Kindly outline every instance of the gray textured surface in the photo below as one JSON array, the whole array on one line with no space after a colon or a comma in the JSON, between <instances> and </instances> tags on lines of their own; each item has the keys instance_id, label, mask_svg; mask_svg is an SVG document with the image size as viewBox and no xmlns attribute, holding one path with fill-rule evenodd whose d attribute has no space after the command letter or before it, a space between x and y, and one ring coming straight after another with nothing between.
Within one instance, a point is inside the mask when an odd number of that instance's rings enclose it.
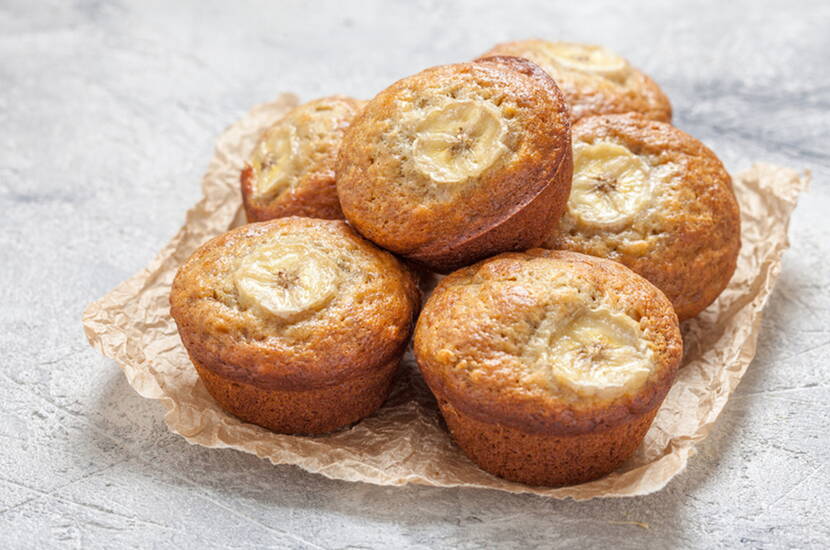
<instances>
[{"instance_id":1,"label":"gray textured surface","mask_svg":"<svg viewBox=\"0 0 830 550\"><path fill-rule=\"evenodd\" d=\"M827 547L830 543L827 509L830 504L830 438L827 427L830 397L829 263L830 89L830 9L825 2L705 2L685 9L669 2L463 3L373 1L348 14L338 3L305 4L121 3L1 0L0 9L0 405L0 547L72 546L291 547L567 547L588 537L595 547ZM684 473L660 493L642 498L574 503L474 490L396 489L333 481L232 451L197 449L165 431L161 406L136 396L115 365L86 346L79 320L85 305L146 264L182 223L184 210L197 200L213 137L249 107L290 89L307 98L337 92L366 98L393 80L430 65L469 58L501 40L534 35L605 43L628 56L663 85L676 107L676 124L712 146L734 171L759 158L813 171L815 183L797 210L783 272L766 314L758 355L712 434Z\"/></svg>"}]
</instances>

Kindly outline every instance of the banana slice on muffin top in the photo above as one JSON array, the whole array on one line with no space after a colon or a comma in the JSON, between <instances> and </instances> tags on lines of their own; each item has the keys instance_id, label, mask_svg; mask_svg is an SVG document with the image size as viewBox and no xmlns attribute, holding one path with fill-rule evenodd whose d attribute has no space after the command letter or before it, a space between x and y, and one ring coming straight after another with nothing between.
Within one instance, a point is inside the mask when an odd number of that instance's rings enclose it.
<instances>
[{"instance_id":1,"label":"banana slice on muffin top","mask_svg":"<svg viewBox=\"0 0 830 550\"><path fill-rule=\"evenodd\" d=\"M564 93L572 111L573 120L578 120L585 116L617 113L638 112L651 119L667 122L671 120L671 106L667 97L653 80L632 66L625 58L602 46L567 42L535 39L498 44L482 56L507 55L527 58L540 66L552 76Z\"/></svg>"},{"instance_id":2,"label":"banana slice on muffin top","mask_svg":"<svg viewBox=\"0 0 830 550\"><path fill-rule=\"evenodd\" d=\"M638 212L644 209L650 200L653 185L651 181L652 173L645 161L623 146L612 143L598 143L590 145L579 143L574 146L575 173L567 211L581 224L588 226L623 227L634 219Z\"/></svg>"},{"instance_id":3,"label":"banana slice on muffin top","mask_svg":"<svg viewBox=\"0 0 830 550\"><path fill-rule=\"evenodd\" d=\"M572 250L621 262L649 280L670 298L681 320L695 316L717 298L728 283L735 269L740 246L740 214L728 174L716 156L699 141L668 124L649 120L635 114L589 117L577 122L573 131L574 171L572 190L566 212L557 231L553 232L544 245L549 248Z\"/></svg>"},{"instance_id":4,"label":"banana slice on muffin top","mask_svg":"<svg viewBox=\"0 0 830 550\"><path fill-rule=\"evenodd\" d=\"M346 132L337 163L337 188L344 214L351 224L371 241L437 271L446 271L498 252L538 246L563 211L570 187L571 159L569 119L563 97L550 77L527 59L495 57L471 63L434 67L395 83L372 99Z\"/></svg>"},{"instance_id":5,"label":"banana slice on muffin top","mask_svg":"<svg viewBox=\"0 0 830 550\"><path fill-rule=\"evenodd\" d=\"M333 259L299 239L287 238L255 250L242 258L233 276L241 307L258 309L263 313L290 322L311 314L327 304L336 294L338 281L342 276L341 270Z\"/></svg>"},{"instance_id":6,"label":"banana slice on muffin top","mask_svg":"<svg viewBox=\"0 0 830 550\"><path fill-rule=\"evenodd\" d=\"M297 107L263 133L251 154L248 163L241 174L241 186L248 221L259 221L294 215L327 219L343 219L336 193L334 165L344 132L363 105L362 101L342 96L332 96L314 100Z\"/></svg>"},{"instance_id":7,"label":"banana slice on muffin top","mask_svg":"<svg viewBox=\"0 0 830 550\"><path fill-rule=\"evenodd\" d=\"M509 150L504 143L509 127L494 104L483 101L463 100L450 102L429 112L417 127L413 148L415 164L420 172L434 181L442 183L461 183L471 178L477 177Z\"/></svg>"},{"instance_id":8,"label":"banana slice on muffin top","mask_svg":"<svg viewBox=\"0 0 830 550\"><path fill-rule=\"evenodd\" d=\"M560 293L563 305L571 301L572 310L562 312L562 316L555 315L545 316L537 329L528 340L526 354L533 371L527 380L537 377L544 383L549 383L559 388L565 388L582 397L596 396L602 398L614 397L642 383L655 369L654 355L637 323L630 317L604 306L584 309L573 303L574 296L565 296Z\"/></svg>"}]
</instances>

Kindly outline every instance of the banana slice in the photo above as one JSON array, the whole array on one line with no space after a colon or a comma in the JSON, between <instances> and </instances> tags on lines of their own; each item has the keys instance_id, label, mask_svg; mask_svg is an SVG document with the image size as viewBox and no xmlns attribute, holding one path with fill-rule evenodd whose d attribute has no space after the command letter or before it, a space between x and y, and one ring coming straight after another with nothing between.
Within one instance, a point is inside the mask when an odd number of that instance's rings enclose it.
<instances>
[{"instance_id":1,"label":"banana slice","mask_svg":"<svg viewBox=\"0 0 830 550\"><path fill-rule=\"evenodd\" d=\"M654 369L653 353L642 335L637 323L625 314L614 312L604 307L598 309L585 311L552 336L546 355L550 379L560 387L566 387L581 396L595 396L601 398L614 398L630 388L640 386Z\"/></svg>"},{"instance_id":2,"label":"banana slice","mask_svg":"<svg viewBox=\"0 0 830 550\"><path fill-rule=\"evenodd\" d=\"M507 124L496 107L484 101L458 100L429 112L417 127L417 136L414 142L414 162L419 171L434 181L442 183L458 183L479 175L496 161L507 149L503 142L507 129Z\"/></svg>"},{"instance_id":3,"label":"banana slice","mask_svg":"<svg viewBox=\"0 0 830 550\"><path fill-rule=\"evenodd\" d=\"M254 308L287 322L292 322L300 319L325 306L335 294L338 276L337 266L332 260L302 244L295 244L280 242L278 246L259 248L243 258L234 274L234 281L239 297L240 305L246 308Z\"/></svg>"},{"instance_id":4,"label":"banana slice","mask_svg":"<svg viewBox=\"0 0 830 550\"><path fill-rule=\"evenodd\" d=\"M259 197L268 197L277 195L291 183L294 165L299 149L299 142L296 129L293 124L282 124L269 130L259 142L252 157L253 178L255 195Z\"/></svg>"},{"instance_id":5,"label":"banana slice","mask_svg":"<svg viewBox=\"0 0 830 550\"><path fill-rule=\"evenodd\" d=\"M593 45L563 42L545 43L544 50L557 63L564 68L578 71L591 73L614 80L623 80L630 72L630 66L626 59L603 47Z\"/></svg>"},{"instance_id":6,"label":"banana slice","mask_svg":"<svg viewBox=\"0 0 830 550\"><path fill-rule=\"evenodd\" d=\"M572 189L568 205L569 214L580 224L585 227L599 227L609 229L619 229L632 221L638 213L646 208L650 200L651 191L650 170L647 164L639 157L622 145L601 142L593 144L577 144L574 148L574 169Z\"/></svg>"}]
</instances>

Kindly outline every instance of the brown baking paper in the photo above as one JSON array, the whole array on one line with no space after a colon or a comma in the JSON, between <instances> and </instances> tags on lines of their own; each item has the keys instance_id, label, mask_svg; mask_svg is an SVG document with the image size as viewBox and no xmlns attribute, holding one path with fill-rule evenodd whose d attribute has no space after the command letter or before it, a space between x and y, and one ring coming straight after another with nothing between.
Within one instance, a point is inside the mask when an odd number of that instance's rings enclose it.
<instances>
[{"instance_id":1,"label":"brown baking paper","mask_svg":"<svg viewBox=\"0 0 830 550\"><path fill-rule=\"evenodd\" d=\"M238 183L239 171L259 132L297 103L295 95L283 95L273 102L256 107L222 134L203 182L204 198L187 213L185 225L149 266L88 307L83 320L89 342L102 353L120 363L131 386L143 397L160 400L167 411L165 419L169 428L192 443L210 447L228 447L251 453L277 464L293 464L331 478L385 485L419 484L444 487L457 486L487 488L561 498L587 499L597 497L642 495L659 490L684 469L696 443L705 438L755 354L762 312L779 273L782 253L787 246L787 225L799 193L806 187L810 176L772 165L758 164L734 178L735 190L741 207L743 244L736 272L727 290L700 316L683 324L686 351L684 366L637 453L611 475L583 485L559 488L539 488L505 481L481 471L457 449L443 426L435 404L408 354L390 399L379 412L348 429L327 436L309 437L282 435L243 422L223 412L210 397L190 363L169 313L168 292L177 268L200 244L243 221Z\"/></svg>"}]
</instances>

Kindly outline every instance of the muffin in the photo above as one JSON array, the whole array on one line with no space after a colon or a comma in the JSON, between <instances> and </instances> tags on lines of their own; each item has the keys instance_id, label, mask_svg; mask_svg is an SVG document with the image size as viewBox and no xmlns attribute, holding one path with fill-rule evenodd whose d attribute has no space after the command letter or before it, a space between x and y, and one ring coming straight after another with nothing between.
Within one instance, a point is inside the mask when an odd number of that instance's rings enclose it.
<instances>
[{"instance_id":1,"label":"muffin","mask_svg":"<svg viewBox=\"0 0 830 550\"><path fill-rule=\"evenodd\" d=\"M400 80L370 100L345 134L337 162L337 190L346 219L363 235L379 245L435 271L445 272L502 251L539 246L564 211L572 172L569 119L564 99L551 77L528 60L508 57L495 57L474 62L435 67Z\"/></svg>"},{"instance_id":2,"label":"muffin","mask_svg":"<svg viewBox=\"0 0 830 550\"><path fill-rule=\"evenodd\" d=\"M555 42L535 39L498 44L483 56L500 55L517 56L529 59L540 66L552 76L563 92L571 108L574 121L590 115L638 112L650 119L667 122L671 122L672 110L669 100L657 84L649 77L631 66L627 60L612 51L600 46L567 42Z\"/></svg>"},{"instance_id":3,"label":"muffin","mask_svg":"<svg viewBox=\"0 0 830 550\"><path fill-rule=\"evenodd\" d=\"M261 135L240 177L244 208L249 222L262 221L292 215L326 219L343 219L336 191L334 165L344 132L365 102L342 96L332 96L311 101L295 108Z\"/></svg>"},{"instance_id":4,"label":"muffin","mask_svg":"<svg viewBox=\"0 0 830 550\"><path fill-rule=\"evenodd\" d=\"M506 253L460 270L442 280L426 304L416 326L414 345L418 365L438 404L452 436L462 450L484 470L507 479L533 485L554 486L588 481L613 471L639 446L673 381L683 351L677 317L666 297L647 281L618 263L570 252L536 249L523 253Z\"/></svg>"},{"instance_id":5,"label":"muffin","mask_svg":"<svg viewBox=\"0 0 830 550\"><path fill-rule=\"evenodd\" d=\"M344 221L289 217L239 227L204 244L179 268L170 294L171 312L182 340L205 387L222 408L242 419L280 433L316 434L329 432L350 424L374 412L387 397L392 378L409 338L420 298L414 277L391 255L358 236Z\"/></svg>"},{"instance_id":6,"label":"muffin","mask_svg":"<svg viewBox=\"0 0 830 550\"><path fill-rule=\"evenodd\" d=\"M650 281L668 296L681 320L695 316L713 302L727 285L734 272L740 247L740 215L729 175L715 154L696 139L666 123L647 120L639 114L588 117L576 123L573 134L575 167L572 192L559 228L545 241L545 247L575 251L621 262Z\"/></svg>"}]
</instances>

